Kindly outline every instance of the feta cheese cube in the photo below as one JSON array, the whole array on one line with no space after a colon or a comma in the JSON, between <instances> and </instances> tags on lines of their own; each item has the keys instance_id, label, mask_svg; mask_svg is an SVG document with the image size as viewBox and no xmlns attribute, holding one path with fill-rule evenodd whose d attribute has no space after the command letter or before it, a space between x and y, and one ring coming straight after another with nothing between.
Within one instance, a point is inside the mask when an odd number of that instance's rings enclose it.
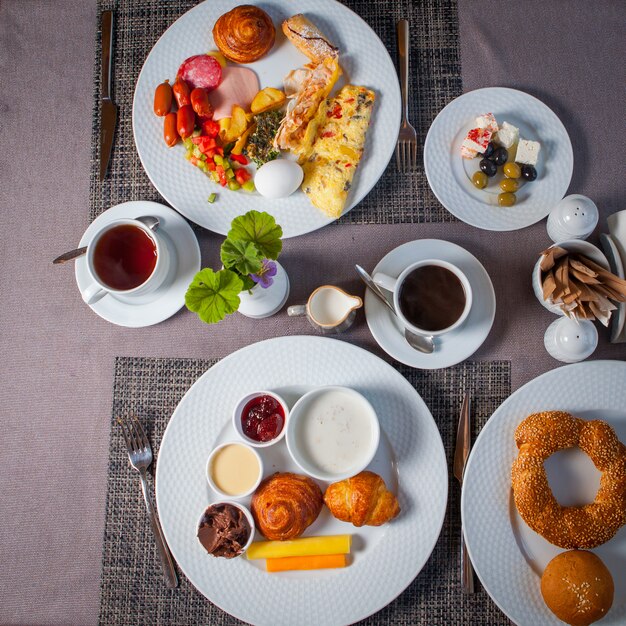
<instances>
[{"instance_id":1,"label":"feta cheese cube","mask_svg":"<svg viewBox=\"0 0 626 626\"><path fill-rule=\"evenodd\" d=\"M515 159L516 162L521 164L536 165L541 146L539 142L537 142L520 139L519 141Z\"/></svg>"},{"instance_id":2,"label":"feta cheese cube","mask_svg":"<svg viewBox=\"0 0 626 626\"><path fill-rule=\"evenodd\" d=\"M477 117L475 122L477 128L484 128L490 130L493 135L498 131L498 125L495 116L491 113L487 113L481 115Z\"/></svg>"},{"instance_id":3,"label":"feta cheese cube","mask_svg":"<svg viewBox=\"0 0 626 626\"><path fill-rule=\"evenodd\" d=\"M480 153L484 152L492 137L492 131L485 128L475 128L469 131L461 146L461 153L464 158L474 158L480 151Z\"/></svg>"},{"instance_id":4,"label":"feta cheese cube","mask_svg":"<svg viewBox=\"0 0 626 626\"><path fill-rule=\"evenodd\" d=\"M508 149L512 147L519 139L519 129L511 124L505 121L500 128L497 133L495 140L498 144Z\"/></svg>"}]
</instances>

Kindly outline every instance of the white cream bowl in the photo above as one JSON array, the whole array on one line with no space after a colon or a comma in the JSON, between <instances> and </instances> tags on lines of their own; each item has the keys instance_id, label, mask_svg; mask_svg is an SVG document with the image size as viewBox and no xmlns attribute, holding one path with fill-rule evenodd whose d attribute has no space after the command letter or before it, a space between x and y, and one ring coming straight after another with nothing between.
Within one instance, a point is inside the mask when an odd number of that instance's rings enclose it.
<instances>
[{"instance_id":1,"label":"white cream bowl","mask_svg":"<svg viewBox=\"0 0 626 626\"><path fill-rule=\"evenodd\" d=\"M328 386L315 389L303 395L292 407L286 429L286 441L288 450L295 463L307 474L322 481L335 482L354 476L366 468L375 456L380 440L380 426L375 410L365 397L351 388L335 386ZM336 453L337 460L353 441L349 435L350 422L341 413L345 412L348 405L358 413L358 418L369 430L367 437L352 463L347 460L342 463L337 462L337 470L322 466L320 461L314 458L314 453ZM306 439L305 431L315 429L314 420L318 422L317 434L326 435L326 442L319 440L312 442L310 437ZM323 402L328 400L333 394L338 400L331 410L327 407L322 411ZM333 445L338 450L332 451Z\"/></svg>"}]
</instances>

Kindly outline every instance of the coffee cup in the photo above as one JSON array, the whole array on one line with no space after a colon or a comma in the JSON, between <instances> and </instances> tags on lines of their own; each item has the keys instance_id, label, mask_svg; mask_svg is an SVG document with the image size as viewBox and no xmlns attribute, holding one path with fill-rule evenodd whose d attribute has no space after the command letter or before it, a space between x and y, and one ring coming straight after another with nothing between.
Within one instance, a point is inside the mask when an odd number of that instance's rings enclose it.
<instances>
[{"instance_id":1,"label":"coffee cup","mask_svg":"<svg viewBox=\"0 0 626 626\"><path fill-rule=\"evenodd\" d=\"M324 285L314 290L309 297L306 305L296 305L288 307L288 315L292 317L306 315L312 326L323 333L340 333L348 329L352 324L356 315L356 310L362 306L362 300L357 296L353 296L333 285Z\"/></svg>"},{"instance_id":2,"label":"coffee cup","mask_svg":"<svg viewBox=\"0 0 626 626\"><path fill-rule=\"evenodd\" d=\"M103 226L95 234L88 245L86 257L86 266L92 282L82 293L82 297L86 304L92 305L108 294L130 296L142 295L153 291L160 287L168 274L170 261L167 245L161 236L138 219L118 219Z\"/></svg>"},{"instance_id":3,"label":"coffee cup","mask_svg":"<svg viewBox=\"0 0 626 626\"><path fill-rule=\"evenodd\" d=\"M466 276L458 267L446 261L435 259L426 259L414 263L405 268L398 277L394 278L379 272L373 276L374 282L393 294L393 304L398 317L405 328L417 334L432 336L443 335L461 326L468 316L472 305L472 289Z\"/></svg>"}]
</instances>

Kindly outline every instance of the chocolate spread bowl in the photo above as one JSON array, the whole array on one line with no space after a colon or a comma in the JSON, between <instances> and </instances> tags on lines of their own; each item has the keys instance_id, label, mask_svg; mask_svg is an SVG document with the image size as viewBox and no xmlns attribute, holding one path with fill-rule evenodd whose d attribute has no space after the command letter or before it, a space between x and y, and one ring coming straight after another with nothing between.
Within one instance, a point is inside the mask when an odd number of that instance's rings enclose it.
<instances>
[{"instance_id":1,"label":"chocolate spread bowl","mask_svg":"<svg viewBox=\"0 0 626 626\"><path fill-rule=\"evenodd\" d=\"M212 556L230 559L242 555L253 541L255 532L255 524L251 512L244 506L238 503L224 500L211 503L203 512L198 523L197 537L203 548Z\"/></svg>"}]
</instances>

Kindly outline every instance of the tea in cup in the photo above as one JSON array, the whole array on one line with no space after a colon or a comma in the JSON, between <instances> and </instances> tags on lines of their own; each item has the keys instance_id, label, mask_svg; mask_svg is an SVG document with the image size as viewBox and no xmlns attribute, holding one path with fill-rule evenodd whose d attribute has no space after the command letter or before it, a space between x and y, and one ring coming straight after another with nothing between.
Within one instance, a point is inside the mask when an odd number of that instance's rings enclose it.
<instances>
[{"instance_id":1,"label":"tea in cup","mask_svg":"<svg viewBox=\"0 0 626 626\"><path fill-rule=\"evenodd\" d=\"M169 254L165 242L153 231L140 221L135 219L118 219L102 227L94 236L88 246L86 260L88 272L93 282L82 293L83 300L88 304L93 304L108 294L117 294L126 296L143 294L156 290L163 282L169 270Z\"/></svg>"},{"instance_id":2,"label":"tea in cup","mask_svg":"<svg viewBox=\"0 0 626 626\"><path fill-rule=\"evenodd\" d=\"M288 316L297 316L306 315L313 327L324 333L339 333L348 329L352 324L356 315L356 310L362 306L362 301L360 297L350 295L338 287L330 285L324 285L313 291L308 300L306 305L299 305L288 307Z\"/></svg>"},{"instance_id":3,"label":"tea in cup","mask_svg":"<svg viewBox=\"0 0 626 626\"><path fill-rule=\"evenodd\" d=\"M470 284L464 273L456 266L448 262L435 259L427 259L412 264L405 268L397 279L378 272L373 277L374 282L383 288L393 293L393 301L395 310L404 327L417 334L433 336L441 335L459 327L469 315L472 303L472 292Z\"/></svg>"}]
</instances>

